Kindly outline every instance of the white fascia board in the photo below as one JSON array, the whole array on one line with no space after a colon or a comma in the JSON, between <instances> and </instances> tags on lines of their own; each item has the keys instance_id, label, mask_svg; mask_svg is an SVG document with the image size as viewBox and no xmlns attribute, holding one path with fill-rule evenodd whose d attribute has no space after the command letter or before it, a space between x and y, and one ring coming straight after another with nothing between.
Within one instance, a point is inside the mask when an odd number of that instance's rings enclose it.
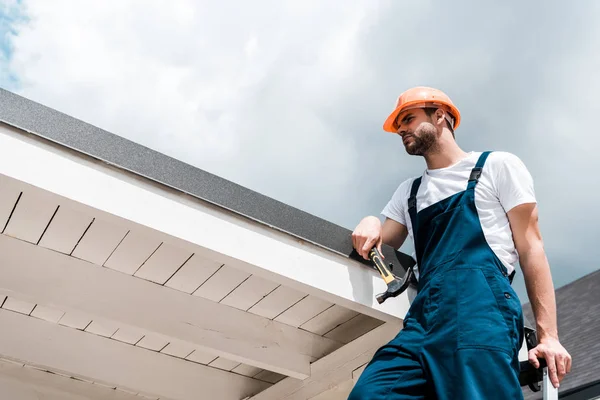
<instances>
[{"instance_id":1,"label":"white fascia board","mask_svg":"<svg viewBox=\"0 0 600 400\"><path fill-rule=\"evenodd\" d=\"M379 305L374 296L386 290L386 284L377 273L355 261L229 212L225 210L124 171L116 169L76 152L5 125L0 125L0 173L10 177L104 212L133 222L206 249L207 253L224 260L231 266L294 288L384 321L400 321L410 307L406 293Z\"/></svg>"}]
</instances>

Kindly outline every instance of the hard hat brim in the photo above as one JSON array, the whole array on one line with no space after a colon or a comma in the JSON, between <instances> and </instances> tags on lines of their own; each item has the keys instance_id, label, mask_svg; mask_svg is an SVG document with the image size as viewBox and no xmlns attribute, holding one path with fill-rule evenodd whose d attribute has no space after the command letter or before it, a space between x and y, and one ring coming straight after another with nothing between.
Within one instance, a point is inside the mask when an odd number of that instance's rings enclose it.
<instances>
[{"instance_id":1,"label":"hard hat brim","mask_svg":"<svg viewBox=\"0 0 600 400\"><path fill-rule=\"evenodd\" d=\"M431 107L443 108L447 110L455 120L453 129L456 130L460 124L460 111L453 105L442 103L419 100L415 100L403 104L394 109L394 111L388 116L383 125L383 130L392 133L397 133L398 127L397 129L396 120L399 114L404 111L409 109Z\"/></svg>"}]
</instances>

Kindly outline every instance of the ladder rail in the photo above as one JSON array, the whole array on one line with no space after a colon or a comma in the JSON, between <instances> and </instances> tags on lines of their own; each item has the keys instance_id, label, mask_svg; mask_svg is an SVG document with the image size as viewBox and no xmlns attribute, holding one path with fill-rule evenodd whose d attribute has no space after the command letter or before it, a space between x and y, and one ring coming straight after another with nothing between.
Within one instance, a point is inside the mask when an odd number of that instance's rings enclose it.
<instances>
[{"instance_id":1,"label":"ladder rail","mask_svg":"<svg viewBox=\"0 0 600 400\"><path fill-rule=\"evenodd\" d=\"M543 377L542 384L543 400L558 400L558 389L554 387L550 379L548 367L543 367Z\"/></svg>"}]
</instances>

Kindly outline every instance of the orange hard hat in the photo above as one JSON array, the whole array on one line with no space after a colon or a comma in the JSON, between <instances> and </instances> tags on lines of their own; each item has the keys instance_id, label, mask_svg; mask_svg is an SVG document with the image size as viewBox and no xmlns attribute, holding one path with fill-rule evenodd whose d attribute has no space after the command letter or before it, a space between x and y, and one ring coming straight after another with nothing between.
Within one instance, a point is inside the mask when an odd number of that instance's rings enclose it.
<instances>
[{"instance_id":1,"label":"orange hard hat","mask_svg":"<svg viewBox=\"0 0 600 400\"><path fill-rule=\"evenodd\" d=\"M394 111L388 117L384 123L383 129L388 132L397 133L398 128L396 121L399 114L403 111L414 108L423 108L428 107L443 108L446 112L450 114L449 121L455 130L460 124L461 119L459 110L445 93L440 90L428 87L421 86L409 89L404 92L398 97Z\"/></svg>"}]
</instances>

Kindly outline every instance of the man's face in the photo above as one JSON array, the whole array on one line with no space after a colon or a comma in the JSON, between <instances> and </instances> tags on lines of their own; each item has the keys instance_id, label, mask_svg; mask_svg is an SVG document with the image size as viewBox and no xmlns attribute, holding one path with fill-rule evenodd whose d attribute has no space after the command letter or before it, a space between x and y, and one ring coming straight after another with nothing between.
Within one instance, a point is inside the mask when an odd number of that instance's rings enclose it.
<instances>
[{"instance_id":1,"label":"man's face","mask_svg":"<svg viewBox=\"0 0 600 400\"><path fill-rule=\"evenodd\" d=\"M418 108L406 110L399 114L396 120L398 128L398 134L402 137L403 143L408 154L413 155L424 155L429 151L435 148L438 137L438 133L433 119L436 115L428 116L423 109Z\"/></svg>"}]
</instances>

